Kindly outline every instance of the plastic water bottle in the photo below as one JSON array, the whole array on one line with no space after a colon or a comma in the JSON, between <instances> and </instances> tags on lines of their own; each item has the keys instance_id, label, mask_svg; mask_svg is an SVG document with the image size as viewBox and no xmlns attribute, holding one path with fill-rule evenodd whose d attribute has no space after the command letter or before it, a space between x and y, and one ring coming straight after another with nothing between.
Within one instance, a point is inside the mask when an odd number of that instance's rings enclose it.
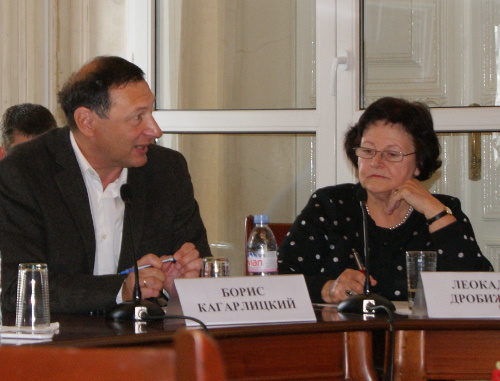
<instances>
[{"instance_id":1,"label":"plastic water bottle","mask_svg":"<svg viewBox=\"0 0 500 381\"><path fill-rule=\"evenodd\" d=\"M254 215L254 222L255 225L249 236L247 243L246 258L247 256L247 274L263 276L268 275L274 275L278 273L277 268L277 244L273 233L268 225L269 219L268 215Z\"/></svg>"}]
</instances>

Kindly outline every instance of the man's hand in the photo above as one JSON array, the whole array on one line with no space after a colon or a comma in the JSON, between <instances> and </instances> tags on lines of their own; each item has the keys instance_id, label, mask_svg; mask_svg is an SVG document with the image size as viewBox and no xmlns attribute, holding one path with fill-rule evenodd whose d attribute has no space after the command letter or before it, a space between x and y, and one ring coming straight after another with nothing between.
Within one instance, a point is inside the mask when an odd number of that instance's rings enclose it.
<instances>
[{"instance_id":1,"label":"man's hand","mask_svg":"<svg viewBox=\"0 0 500 381\"><path fill-rule=\"evenodd\" d=\"M141 289L142 298L144 299L154 297L158 297L163 288L163 283L165 280L165 276L162 270L162 263L160 258L153 254L148 254L137 261L138 266L149 265L152 267L145 268L139 271L139 285ZM131 272L127 276L126 280L122 288L122 300L127 301L133 299L135 280L135 273Z\"/></svg>"},{"instance_id":2,"label":"man's hand","mask_svg":"<svg viewBox=\"0 0 500 381\"><path fill-rule=\"evenodd\" d=\"M163 282L163 288L171 295L175 294L174 279L179 278L192 278L199 277L202 264L202 260L199 256L199 253L194 244L189 242L182 245L180 249L173 255L176 260L175 263L168 262L166 263L162 263L161 269L163 272L165 278ZM167 256L159 258L160 262Z\"/></svg>"}]
</instances>

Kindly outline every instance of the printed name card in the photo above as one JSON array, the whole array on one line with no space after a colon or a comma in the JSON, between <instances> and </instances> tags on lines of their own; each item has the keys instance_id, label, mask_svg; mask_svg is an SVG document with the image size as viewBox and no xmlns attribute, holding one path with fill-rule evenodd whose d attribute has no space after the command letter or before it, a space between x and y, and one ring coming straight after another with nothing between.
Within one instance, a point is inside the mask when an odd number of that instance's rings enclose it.
<instances>
[{"instance_id":1,"label":"printed name card","mask_svg":"<svg viewBox=\"0 0 500 381\"><path fill-rule=\"evenodd\" d=\"M500 272L422 272L421 275L428 316L432 318L500 318Z\"/></svg>"},{"instance_id":2,"label":"printed name card","mask_svg":"<svg viewBox=\"0 0 500 381\"><path fill-rule=\"evenodd\" d=\"M225 325L288 322L315 322L316 318L312 306L303 275L276 275L268 276L225 277L211 278L176 279L175 283L184 315L194 317L209 325ZM196 322L186 320L186 325L196 326Z\"/></svg>"}]
</instances>

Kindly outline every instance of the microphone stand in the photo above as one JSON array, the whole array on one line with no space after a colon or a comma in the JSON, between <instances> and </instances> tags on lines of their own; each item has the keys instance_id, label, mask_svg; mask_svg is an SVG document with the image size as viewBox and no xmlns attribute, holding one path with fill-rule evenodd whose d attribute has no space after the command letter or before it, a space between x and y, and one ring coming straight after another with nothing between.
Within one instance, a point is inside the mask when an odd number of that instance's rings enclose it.
<instances>
[{"instance_id":1,"label":"microphone stand","mask_svg":"<svg viewBox=\"0 0 500 381\"><path fill-rule=\"evenodd\" d=\"M364 294L360 294L354 295L343 301L338 305L338 312L354 313L371 314L383 311L384 313L386 311L380 308L376 309L373 307L383 306L387 307L390 311L395 311L395 307L393 303L387 299L379 295L370 292L370 273L369 256L368 235L366 206L366 191L363 190L364 195L358 196L361 198L360 203L363 219L363 239L365 263L365 275Z\"/></svg>"},{"instance_id":2,"label":"microphone stand","mask_svg":"<svg viewBox=\"0 0 500 381\"><path fill-rule=\"evenodd\" d=\"M137 257L134 244L131 223L129 218L128 225L128 232L131 240L135 280L133 300L120 303L107 313L105 317L117 320L133 320L138 321L161 317L165 315L165 313L161 307L157 304L147 300L142 300L142 295L139 283L139 270L137 264ZM125 215L127 215L130 208L132 195L128 184L123 184L120 190L121 197L125 204ZM124 226L125 224L125 217L124 219Z\"/></svg>"}]
</instances>

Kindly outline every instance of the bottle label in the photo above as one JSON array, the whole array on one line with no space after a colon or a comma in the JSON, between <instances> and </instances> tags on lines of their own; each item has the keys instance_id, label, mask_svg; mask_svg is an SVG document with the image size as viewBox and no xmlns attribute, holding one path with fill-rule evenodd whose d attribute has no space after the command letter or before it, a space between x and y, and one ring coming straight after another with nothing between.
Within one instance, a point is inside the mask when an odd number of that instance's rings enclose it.
<instances>
[{"instance_id":1,"label":"bottle label","mask_svg":"<svg viewBox=\"0 0 500 381\"><path fill-rule=\"evenodd\" d=\"M263 256L256 253L250 252L247 258L247 268L249 273L277 272L277 255L276 251L266 251Z\"/></svg>"}]
</instances>

